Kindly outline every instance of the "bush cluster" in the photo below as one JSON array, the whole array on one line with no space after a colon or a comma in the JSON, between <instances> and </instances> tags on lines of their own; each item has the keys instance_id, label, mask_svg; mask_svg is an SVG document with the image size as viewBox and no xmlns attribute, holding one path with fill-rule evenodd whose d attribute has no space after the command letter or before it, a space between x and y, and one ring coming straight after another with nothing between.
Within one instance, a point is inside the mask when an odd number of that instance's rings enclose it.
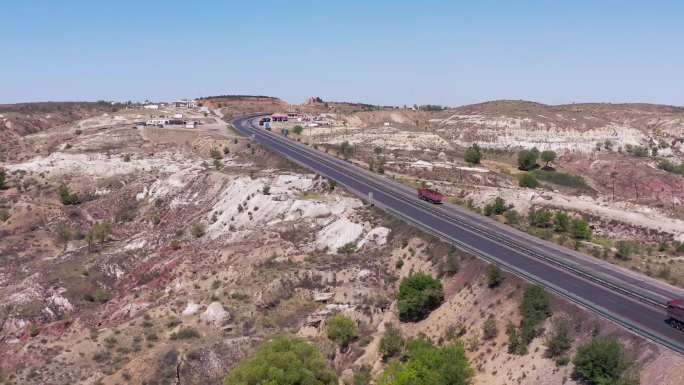
<instances>
[{"instance_id":1,"label":"bush cluster","mask_svg":"<svg viewBox=\"0 0 684 385\"><path fill-rule=\"evenodd\" d=\"M417 321L423 319L443 302L444 298L443 288L441 282L426 274L422 273L416 273L403 279L400 285L397 297L397 305L401 321Z\"/></svg>"},{"instance_id":2,"label":"bush cluster","mask_svg":"<svg viewBox=\"0 0 684 385\"><path fill-rule=\"evenodd\" d=\"M319 385L337 385L337 379L334 371L330 369L318 350L308 342L300 338L284 336L280 336L259 346L254 354L233 368L224 379L224 385L265 384L294 385L298 384Z\"/></svg>"}]
</instances>

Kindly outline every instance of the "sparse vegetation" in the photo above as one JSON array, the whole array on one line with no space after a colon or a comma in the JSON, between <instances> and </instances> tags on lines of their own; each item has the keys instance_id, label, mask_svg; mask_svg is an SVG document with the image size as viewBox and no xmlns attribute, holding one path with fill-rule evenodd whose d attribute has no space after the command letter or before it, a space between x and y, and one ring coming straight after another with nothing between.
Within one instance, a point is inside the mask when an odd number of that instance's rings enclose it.
<instances>
[{"instance_id":1,"label":"sparse vegetation","mask_svg":"<svg viewBox=\"0 0 684 385\"><path fill-rule=\"evenodd\" d=\"M396 328L394 325L388 324L384 334L380 341L378 349L382 356L384 361L386 361L392 358L400 356L403 350L405 342L402 334L400 329Z\"/></svg>"},{"instance_id":2,"label":"sparse vegetation","mask_svg":"<svg viewBox=\"0 0 684 385\"><path fill-rule=\"evenodd\" d=\"M534 188L538 187L539 183L533 174L527 173L523 173L523 174L519 176L518 180L519 184L520 187L527 188Z\"/></svg>"},{"instance_id":3,"label":"sparse vegetation","mask_svg":"<svg viewBox=\"0 0 684 385\"><path fill-rule=\"evenodd\" d=\"M6 186L6 172L4 169L0 169L0 190L4 189Z\"/></svg>"},{"instance_id":4,"label":"sparse vegetation","mask_svg":"<svg viewBox=\"0 0 684 385\"><path fill-rule=\"evenodd\" d=\"M91 226L91 228L86 235L86 239L88 244L90 248L96 241L102 244L107 240L112 231L112 227L111 222L107 221L103 221L101 222L97 222Z\"/></svg>"},{"instance_id":5,"label":"sparse vegetation","mask_svg":"<svg viewBox=\"0 0 684 385\"><path fill-rule=\"evenodd\" d=\"M617 245L617 250L615 256L620 259L624 260L628 260L631 259L631 255L633 251L633 246L631 242L625 240L621 240L617 242L616 247Z\"/></svg>"},{"instance_id":6,"label":"sparse vegetation","mask_svg":"<svg viewBox=\"0 0 684 385\"><path fill-rule=\"evenodd\" d=\"M329 368L317 349L305 340L293 337L281 336L262 344L251 357L241 362L230 371L224 380L224 385L265 384L292 385L302 384L313 385L337 385L337 379L334 371Z\"/></svg>"},{"instance_id":7,"label":"sparse vegetation","mask_svg":"<svg viewBox=\"0 0 684 385\"><path fill-rule=\"evenodd\" d=\"M422 273L415 273L403 279L401 283L397 297L397 306L399 313L399 318L403 321L417 321L423 319L443 302L444 296L442 284L437 280L426 274Z\"/></svg>"},{"instance_id":8,"label":"sparse vegetation","mask_svg":"<svg viewBox=\"0 0 684 385\"><path fill-rule=\"evenodd\" d=\"M359 335L357 327L353 320L342 315L335 315L328 320L326 324L326 334L329 339L337 344L340 348L345 349L353 340L357 339Z\"/></svg>"},{"instance_id":9,"label":"sparse vegetation","mask_svg":"<svg viewBox=\"0 0 684 385\"><path fill-rule=\"evenodd\" d=\"M560 319L554 323L551 331L546 340L546 355L551 358L557 359L563 357L570 348L571 347L571 343L569 322L565 319Z\"/></svg>"},{"instance_id":10,"label":"sparse vegetation","mask_svg":"<svg viewBox=\"0 0 684 385\"><path fill-rule=\"evenodd\" d=\"M574 175L567 173L556 171L534 170L530 172L536 179L562 186L580 189L589 189L589 187L585 180L580 176Z\"/></svg>"},{"instance_id":11,"label":"sparse vegetation","mask_svg":"<svg viewBox=\"0 0 684 385\"><path fill-rule=\"evenodd\" d=\"M339 149L340 153L346 161L347 160L354 154L355 150L353 145L352 145L347 141L345 141L340 144Z\"/></svg>"},{"instance_id":12,"label":"sparse vegetation","mask_svg":"<svg viewBox=\"0 0 684 385\"><path fill-rule=\"evenodd\" d=\"M541 286L531 285L526 288L520 308L522 318L519 331L511 322L507 327L507 333L509 337L509 352L514 354L523 355L527 353L527 347L532 340L536 337L538 332L537 327L542 321L551 316L550 301L550 296Z\"/></svg>"}]
</instances>

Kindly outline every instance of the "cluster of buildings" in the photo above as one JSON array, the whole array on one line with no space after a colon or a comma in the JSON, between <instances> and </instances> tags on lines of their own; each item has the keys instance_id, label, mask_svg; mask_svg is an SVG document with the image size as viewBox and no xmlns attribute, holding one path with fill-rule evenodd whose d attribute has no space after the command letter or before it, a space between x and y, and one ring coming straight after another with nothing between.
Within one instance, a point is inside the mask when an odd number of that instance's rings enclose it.
<instances>
[{"instance_id":1,"label":"cluster of buildings","mask_svg":"<svg viewBox=\"0 0 684 385\"><path fill-rule=\"evenodd\" d=\"M175 126L187 128L196 128L200 123L197 121L184 119L183 113L176 113L171 116L163 116L153 117L144 122L139 122L135 124L139 127L150 126L156 127ZM149 103L144 105L143 108L149 110L158 110L164 108L187 109L198 109L202 112L209 112L208 107L200 107L196 100L185 99L181 99L176 101L168 103Z\"/></svg>"}]
</instances>

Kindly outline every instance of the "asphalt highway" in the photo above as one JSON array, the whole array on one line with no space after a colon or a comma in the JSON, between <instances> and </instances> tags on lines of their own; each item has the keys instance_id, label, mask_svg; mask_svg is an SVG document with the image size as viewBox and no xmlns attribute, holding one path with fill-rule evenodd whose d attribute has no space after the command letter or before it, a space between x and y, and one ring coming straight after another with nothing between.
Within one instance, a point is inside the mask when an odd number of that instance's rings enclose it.
<instances>
[{"instance_id":1,"label":"asphalt highway","mask_svg":"<svg viewBox=\"0 0 684 385\"><path fill-rule=\"evenodd\" d=\"M543 285L547 289L636 333L684 355L684 332L675 329L668 324L663 305L667 300L684 297L684 291L632 272L548 242L543 241L509 227L456 206L448 205L433 205L418 199L415 191L378 175L294 141L264 130L257 125L254 116L235 119L232 124L238 131L271 150L319 174L332 179L379 208L490 262L496 263L506 270L531 282Z\"/></svg>"}]
</instances>

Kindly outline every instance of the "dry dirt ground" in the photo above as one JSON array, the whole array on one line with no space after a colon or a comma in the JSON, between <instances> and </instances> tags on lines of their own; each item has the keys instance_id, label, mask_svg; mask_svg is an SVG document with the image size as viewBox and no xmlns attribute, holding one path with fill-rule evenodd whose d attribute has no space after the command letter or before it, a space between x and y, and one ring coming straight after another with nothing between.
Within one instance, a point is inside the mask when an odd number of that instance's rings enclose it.
<instances>
[{"instance_id":1,"label":"dry dirt ground","mask_svg":"<svg viewBox=\"0 0 684 385\"><path fill-rule=\"evenodd\" d=\"M227 130L137 129L130 124L148 112L130 111L92 118L18 139L17 148L30 149L1 164L8 172L8 188L1 191L0 207L8 213L0 228L0 384L220 384L226 372L259 343L273 334L292 333L311 339L341 376L366 364L379 374L384 366L376 347L387 323L397 324L407 336L425 335L441 344L456 336L466 343L468 357L476 371L474 384L572 384L572 364L560 367L544 356L546 331L534 340L526 356L507 354L505 324L520 319L518 307L526 283L509 275L498 289L487 288L484 263L371 208L326 180L294 166ZM557 299L552 304L554 316L544 324L545 331L560 317L573 322L573 349L595 334L619 337L640 367L642 384L680 384L684 382L683 359L565 302ZM444 277L446 302L422 322L402 324L397 319L394 298L400 279L417 270L439 275L449 254L457 259L458 273ZM335 313L347 314L358 323L361 337L343 352L324 337L325 320ZM482 323L494 316L499 333L494 340L482 339ZM94 224L111 222L111 232L89 242L88 235ZM63 183L81 203L64 206L56 191Z\"/></svg>"}]
</instances>

